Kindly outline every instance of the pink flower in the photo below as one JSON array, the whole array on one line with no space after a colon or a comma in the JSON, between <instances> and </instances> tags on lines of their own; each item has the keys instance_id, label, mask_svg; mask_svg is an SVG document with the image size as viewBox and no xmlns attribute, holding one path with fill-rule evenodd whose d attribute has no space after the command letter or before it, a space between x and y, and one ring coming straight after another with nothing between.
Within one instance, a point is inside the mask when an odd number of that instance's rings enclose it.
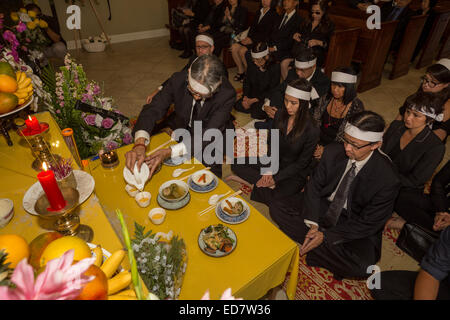
<instances>
[{"instance_id":1,"label":"pink flower","mask_svg":"<svg viewBox=\"0 0 450 320\"><path fill-rule=\"evenodd\" d=\"M119 147L118 143L114 141L111 141L107 143L106 148L109 150L113 150Z\"/></svg>"},{"instance_id":2,"label":"pink flower","mask_svg":"<svg viewBox=\"0 0 450 320\"><path fill-rule=\"evenodd\" d=\"M131 144L132 142L132 137L130 133L126 133L123 138L123 143L126 144Z\"/></svg>"},{"instance_id":3,"label":"pink flower","mask_svg":"<svg viewBox=\"0 0 450 320\"><path fill-rule=\"evenodd\" d=\"M108 129L109 129L113 126L114 122L114 120L110 118L105 118L104 120L103 118L102 124L101 124L103 128Z\"/></svg>"},{"instance_id":4,"label":"pink flower","mask_svg":"<svg viewBox=\"0 0 450 320\"><path fill-rule=\"evenodd\" d=\"M0 286L0 300L66 300L75 299L80 293L84 286L95 278L94 276L88 277L82 274L95 262L95 257L84 259L80 261L76 264L72 264L74 255L74 250L68 250L62 257L54 259L48 262L45 270L35 280L33 268L28 264L25 258L18 264L13 273L11 280L16 286L16 288L11 288L4 286Z\"/></svg>"},{"instance_id":5,"label":"pink flower","mask_svg":"<svg viewBox=\"0 0 450 320\"><path fill-rule=\"evenodd\" d=\"M82 102L93 101L93 96L89 94L83 94L82 97Z\"/></svg>"},{"instance_id":6,"label":"pink flower","mask_svg":"<svg viewBox=\"0 0 450 320\"><path fill-rule=\"evenodd\" d=\"M227 288L223 293L220 299L221 300L244 300L241 298L233 298L235 297L231 295L231 288ZM210 297L209 290L207 290L201 299L202 300L210 300Z\"/></svg>"},{"instance_id":7,"label":"pink flower","mask_svg":"<svg viewBox=\"0 0 450 320\"><path fill-rule=\"evenodd\" d=\"M19 43L14 33L9 30L6 30L3 34L3 38L7 41L14 47L18 47L19 45Z\"/></svg>"},{"instance_id":8,"label":"pink flower","mask_svg":"<svg viewBox=\"0 0 450 320\"><path fill-rule=\"evenodd\" d=\"M28 43L30 43L32 41L28 38L27 38L24 40Z\"/></svg>"},{"instance_id":9,"label":"pink flower","mask_svg":"<svg viewBox=\"0 0 450 320\"><path fill-rule=\"evenodd\" d=\"M61 112L60 108L59 110L58 108L56 111L57 114L60 114Z\"/></svg>"},{"instance_id":10,"label":"pink flower","mask_svg":"<svg viewBox=\"0 0 450 320\"><path fill-rule=\"evenodd\" d=\"M95 115L89 115L84 118L84 119L86 123L87 124L93 126L95 125Z\"/></svg>"},{"instance_id":11,"label":"pink flower","mask_svg":"<svg viewBox=\"0 0 450 320\"><path fill-rule=\"evenodd\" d=\"M28 69L24 66L21 66L21 71L26 72L27 70Z\"/></svg>"},{"instance_id":12,"label":"pink flower","mask_svg":"<svg viewBox=\"0 0 450 320\"><path fill-rule=\"evenodd\" d=\"M98 95L100 92L100 87L97 85L95 85L93 89L93 93L94 95Z\"/></svg>"},{"instance_id":13,"label":"pink flower","mask_svg":"<svg viewBox=\"0 0 450 320\"><path fill-rule=\"evenodd\" d=\"M23 46L21 46L21 49L26 52L28 51L27 47Z\"/></svg>"},{"instance_id":14,"label":"pink flower","mask_svg":"<svg viewBox=\"0 0 450 320\"><path fill-rule=\"evenodd\" d=\"M24 31L27 29L26 24L24 24L21 20L18 25L17 24L16 28L19 33L25 32Z\"/></svg>"}]
</instances>

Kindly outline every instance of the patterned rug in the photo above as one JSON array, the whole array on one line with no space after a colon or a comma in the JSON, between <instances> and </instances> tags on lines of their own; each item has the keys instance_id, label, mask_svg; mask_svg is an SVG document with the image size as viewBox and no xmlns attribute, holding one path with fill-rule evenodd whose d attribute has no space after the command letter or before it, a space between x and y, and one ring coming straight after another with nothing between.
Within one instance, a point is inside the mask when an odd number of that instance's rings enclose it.
<instances>
[{"instance_id":1,"label":"patterned rug","mask_svg":"<svg viewBox=\"0 0 450 320\"><path fill-rule=\"evenodd\" d=\"M306 265L305 256L300 257L298 275L298 281L295 299L298 300L373 300L365 281L345 279L341 281L334 279L332 273L325 269L317 267L310 267ZM378 264L382 271L389 270L417 270L419 265L394 244L399 234L398 232L389 229L383 233L383 239L382 256ZM286 290L286 286L289 274L283 284L283 289Z\"/></svg>"}]
</instances>

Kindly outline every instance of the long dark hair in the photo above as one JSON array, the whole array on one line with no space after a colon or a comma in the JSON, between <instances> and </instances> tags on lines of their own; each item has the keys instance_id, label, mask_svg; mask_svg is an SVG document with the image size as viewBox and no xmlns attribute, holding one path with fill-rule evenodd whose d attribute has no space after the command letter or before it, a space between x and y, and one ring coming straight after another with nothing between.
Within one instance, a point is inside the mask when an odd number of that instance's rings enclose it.
<instances>
[{"instance_id":1,"label":"long dark hair","mask_svg":"<svg viewBox=\"0 0 450 320\"><path fill-rule=\"evenodd\" d=\"M309 109L309 105L310 101L304 100L299 99L299 107L295 116L294 123L291 133L292 133L290 140L292 141L298 138L302 134L306 127L308 123L312 121L310 116ZM280 114L275 124L275 128L280 129L282 135L287 135L287 130L289 115L285 106L279 110ZM308 80L304 79L297 79L290 82L289 86L302 91L311 92L312 86Z\"/></svg>"},{"instance_id":2,"label":"long dark hair","mask_svg":"<svg viewBox=\"0 0 450 320\"><path fill-rule=\"evenodd\" d=\"M319 5L320 9L323 11L323 15L319 24L317 28L323 33L325 33L331 28L332 24L332 23L328 15L329 1L330 0L311 0L309 4L309 13L308 17L305 22L305 24L308 24L313 22L311 11L312 11L312 6L317 5Z\"/></svg>"},{"instance_id":3,"label":"long dark hair","mask_svg":"<svg viewBox=\"0 0 450 320\"><path fill-rule=\"evenodd\" d=\"M254 44L251 50L251 52L257 53L262 52L269 48L267 43L265 42L258 42ZM264 65L264 69L267 70L271 65L275 64L276 60L272 53L269 52L268 56L269 58Z\"/></svg>"},{"instance_id":4,"label":"long dark hair","mask_svg":"<svg viewBox=\"0 0 450 320\"><path fill-rule=\"evenodd\" d=\"M343 100L343 103L346 105L353 101L356 98L357 94L357 83L349 83L333 82L330 84L335 84L341 87L344 87L345 89ZM340 72L357 76L357 74L355 70L351 67L339 67L334 70L336 72ZM328 98L332 98L331 87L330 85L330 89L328 94Z\"/></svg>"}]
</instances>

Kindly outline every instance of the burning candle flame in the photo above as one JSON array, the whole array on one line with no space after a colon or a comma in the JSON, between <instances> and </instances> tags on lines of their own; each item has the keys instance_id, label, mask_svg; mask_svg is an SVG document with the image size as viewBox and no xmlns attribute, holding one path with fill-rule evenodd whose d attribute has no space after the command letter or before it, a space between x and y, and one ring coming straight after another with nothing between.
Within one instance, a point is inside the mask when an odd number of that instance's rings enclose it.
<instances>
[{"instance_id":1,"label":"burning candle flame","mask_svg":"<svg viewBox=\"0 0 450 320\"><path fill-rule=\"evenodd\" d=\"M30 115L28 115L28 118L31 122L32 120L32 119Z\"/></svg>"},{"instance_id":2,"label":"burning candle flame","mask_svg":"<svg viewBox=\"0 0 450 320\"><path fill-rule=\"evenodd\" d=\"M44 171L47 171L48 170L48 166L47 166L46 162L43 162L43 166L42 166Z\"/></svg>"}]
</instances>

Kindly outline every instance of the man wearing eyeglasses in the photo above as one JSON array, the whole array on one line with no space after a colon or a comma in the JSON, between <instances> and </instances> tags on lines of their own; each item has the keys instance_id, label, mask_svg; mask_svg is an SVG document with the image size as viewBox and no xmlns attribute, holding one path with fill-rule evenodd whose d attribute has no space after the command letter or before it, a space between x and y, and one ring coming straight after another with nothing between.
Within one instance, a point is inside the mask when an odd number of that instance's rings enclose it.
<instances>
[{"instance_id":1,"label":"man wearing eyeglasses","mask_svg":"<svg viewBox=\"0 0 450 320\"><path fill-rule=\"evenodd\" d=\"M133 149L126 153L126 166L132 171L137 162L138 170L145 161L149 167L151 176L162 161L167 158L181 156L187 153L189 147L193 154L193 143L197 138L194 133L194 121L201 121L203 132L209 129L218 129L224 133L227 128L233 128L230 115L233 106L236 100L236 92L225 76L223 64L215 55L203 55L195 60L187 71L185 70L173 74L161 91L156 95L150 104L144 105L133 131L135 142ZM163 118L172 103L174 106L174 129L187 129L191 134L191 145L178 144L173 147L156 151L150 156L146 158L146 148L150 141L150 136L157 121ZM221 177L221 164L214 164L204 163L211 167L211 171ZM210 143L202 142L202 150Z\"/></svg>"},{"instance_id":2,"label":"man wearing eyeglasses","mask_svg":"<svg viewBox=\"0 0 450 320\"><path fill-rule=\"evenodd\" d=\"M270 214L274 220L287 235L300 244L300 255L307 254L306 261L308 265L322 267L331 271L336 279L347 278L368 278L367 266L375 265L381 256L381 244L384 225L391 215L400 184L390 160L377 150L381 146L385 123L382 117L371 111L364 111L351 116L342 137L343 143L333 143L326 146L321 160L306 186L305 191L294 197L274 201L270 207Z\"/></svg>"}]
</instances>

